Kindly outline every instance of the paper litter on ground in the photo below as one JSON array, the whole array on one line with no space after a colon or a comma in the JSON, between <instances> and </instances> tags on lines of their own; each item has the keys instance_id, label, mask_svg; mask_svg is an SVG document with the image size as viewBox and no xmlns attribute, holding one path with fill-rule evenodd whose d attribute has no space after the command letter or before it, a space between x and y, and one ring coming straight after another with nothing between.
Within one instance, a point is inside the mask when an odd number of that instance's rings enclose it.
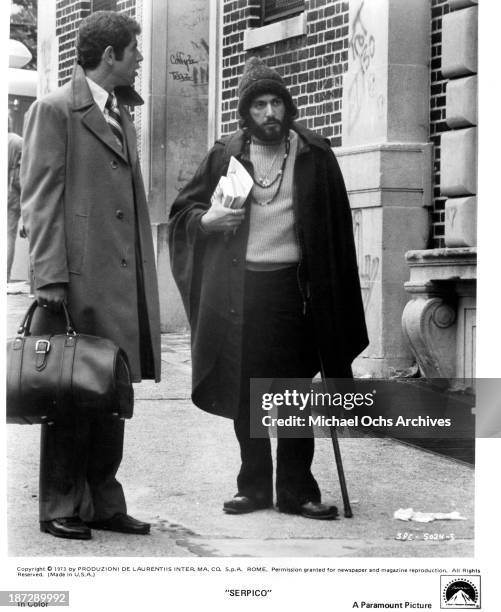
<instances>
[{"instance_id":1,"label":"paper litter on ground","mask_svg":"<svg viewBox=\"0 0 501 612\"><path fill-rule=\"evenodd\" d=\"M417 512L410 508L405 509L401 508L394 512L393 518L404 521L412 521L425 523L437 520L467 520L467 518L460 515L459 511L453 511L448 513L434 512Z\"/></svg>"}]
</instances>

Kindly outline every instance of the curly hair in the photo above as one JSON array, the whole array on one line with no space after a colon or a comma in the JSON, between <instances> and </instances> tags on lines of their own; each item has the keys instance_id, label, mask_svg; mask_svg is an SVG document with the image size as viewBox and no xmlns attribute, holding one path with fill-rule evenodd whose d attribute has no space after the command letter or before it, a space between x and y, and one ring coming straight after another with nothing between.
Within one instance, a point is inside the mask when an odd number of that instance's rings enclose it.
<instances>
[{"instance_id":1,"label":"curly hair","mask_svg":"<svg viewBox=\"0 0 501 612\"><path fill-rule=\"evenodd\" d=\"M138 22L126 15L112 11L97 11L81 21L78 32L77 53L77 62L85 69L93 70L100 64L103 53L107 46L112 46L117 60L121 60L126 46L130 43L134 35L140 34L141 28Z\"/></svg>"}]
</instances>

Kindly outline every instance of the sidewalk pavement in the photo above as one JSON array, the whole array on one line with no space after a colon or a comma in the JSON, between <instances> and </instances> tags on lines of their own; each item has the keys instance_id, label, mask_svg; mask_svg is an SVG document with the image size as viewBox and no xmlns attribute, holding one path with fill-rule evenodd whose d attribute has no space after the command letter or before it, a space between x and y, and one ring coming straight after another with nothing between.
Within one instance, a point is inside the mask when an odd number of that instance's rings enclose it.
<instances>
[{"instance_id":1,"label":"sidewalk pavement","mask_svg":"<svg viewBox=\"0 0 501 612\"><path fill-rule=\"evenodd\" d=\"M385 438L342 438L340 442L354 517L345 519L330 439L317 439L313 470L326 501L336 503L340 509L340 519L335 521L316 521L279 513L272 509L239 516L225 515L221 503L235 493L235 479L239 464L239 454L231 421L210 415L196 408L190 401L190 355L188 334L172 333L162 335L162 382L158 384L148 381L135 386L135 417L126 424L124 457L118 476L124 487L130 514L153 524L150 536L133 536L95 531L92 540L84 542L58 539L39 532L37 515L39 427L12 425L7 426L8 520L9 554L13 556L50 556L272 557L473 557L474 472L471 466ZM9 287L7 322L8 336L12 336L30 302L26 287ZM394 510L409 507L422 512L459 512L467 521L402 522L393 518Z\"/></svg>"}]
</instances>

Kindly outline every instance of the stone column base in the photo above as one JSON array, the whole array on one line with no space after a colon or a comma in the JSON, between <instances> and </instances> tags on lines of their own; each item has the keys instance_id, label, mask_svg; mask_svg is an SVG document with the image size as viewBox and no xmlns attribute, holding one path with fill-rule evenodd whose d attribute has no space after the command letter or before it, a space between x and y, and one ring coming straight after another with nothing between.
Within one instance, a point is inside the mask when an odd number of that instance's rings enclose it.
<instances>
[{"instance_id":1,"label":"stone column base","mask_svg":"<svg viewBox=\"0 0 501 612\"><path fill-rule=\"evenodd\" d=\"M422 375L428 378L474 378L475 340L476 252L476 248L445 249L410 251L405 256L410 269L410 279L404 286L413 299L407 303L402 316L402 328Z\"/></svg>"}]
</instances>

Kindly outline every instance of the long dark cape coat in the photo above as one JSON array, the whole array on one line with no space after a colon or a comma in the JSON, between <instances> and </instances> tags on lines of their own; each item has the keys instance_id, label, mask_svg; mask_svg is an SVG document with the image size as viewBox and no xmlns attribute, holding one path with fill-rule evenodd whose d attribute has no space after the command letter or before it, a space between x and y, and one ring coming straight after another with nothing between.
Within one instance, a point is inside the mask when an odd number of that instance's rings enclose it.
<instances>
[{"instance_id":1,"label":"long dark cape coat","mask_svg":"<svg viewBox=\"0 0 501 612\"><path fill-rule=\"evenodd\" d=\"M81 66L77 66L72 81L32 104L27 116L21 170L21 201L23 221L29 235L30 255L37 288L54 283L67 283L69 309L78 332L110 338L123 348L128 356L134 381L141 380L137 277L139 272L146 302L145 308L151 337L154 365L146 377L160 380L160 330L157 279L150 221L137 152L135 129L129 114L123 105L141 104L143 99L131 88L120 88L116 90L127 147L125 154L116 141L102 113L94 101ZM34 333L54 332L54 319L39 309ZM136 261L135 240L139 240L142 261Z\"/></svg>"},{"instance_id":2,"label":"long dark cape coat","mask_svg":"<svg viewBox=\"0 0 501 612\"><path fill-rule=\"evenodd\" d=\"M249 213L235 234L203 233L199 220L209 206L211 196L221 176L225 174L232 154L253 174L252 164L242 157L244 141L243 133L239 131L226 140L216 142L189 183L182 190L172 206L169 227L171 265L191 327L192 341L192 397L195 404L204 410L236 419L240 389L243 304L246 248L249 229ZM316 339L325 375L331 377L351 377L351 362L368 344L354 245L351 213L344 183L339 167L327 141L297 123L292 128L299 134L302 145L297 155L294 170L294 206L296 226L301 252L298 282L310 301L316 329Z\"/></svg>"}]
</instances>

